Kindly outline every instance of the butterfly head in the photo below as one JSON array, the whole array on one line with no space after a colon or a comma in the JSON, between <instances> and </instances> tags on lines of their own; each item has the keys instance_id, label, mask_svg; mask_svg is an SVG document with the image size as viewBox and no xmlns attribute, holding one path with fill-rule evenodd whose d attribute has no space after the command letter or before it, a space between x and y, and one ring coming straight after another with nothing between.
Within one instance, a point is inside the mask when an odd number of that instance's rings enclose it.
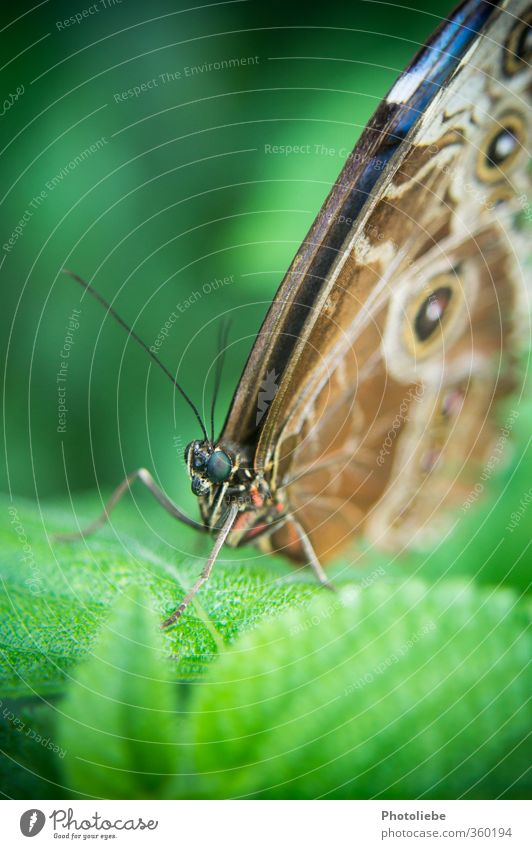
<instances>
[{"instance_id":1,"label":"butterfly head","mask_svg":"<svg viewBox=\"0 0 532 849\"><path fill-rule=\"evenodd\" d=\"M195 440L188 445L185 450L185 460L191 481L192 492L198 496L206 496L219 486L229 482L237 470L238 465L233 455L220 446L205 440Z\"/></svg>"}]
</instances>

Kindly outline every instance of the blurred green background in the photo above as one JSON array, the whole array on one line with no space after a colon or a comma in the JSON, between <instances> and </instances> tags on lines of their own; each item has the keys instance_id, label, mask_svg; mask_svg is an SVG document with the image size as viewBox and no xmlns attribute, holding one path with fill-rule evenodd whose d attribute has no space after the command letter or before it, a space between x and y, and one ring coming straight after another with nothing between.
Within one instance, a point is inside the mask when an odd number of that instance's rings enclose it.
<instances>
[{"instance_id":1,"label":"blurred green background","mask_svg":"<svg viewBox=\"0 0 532 849\"><path fill-rule=\"evenodd\" d=\"M157 625L180 601L204 562L207 543L176 523L137 491L117 509L116 521L91 540L68 546L50 544L46 532L70 530L78 519L93 519L105 495L131 470L146 465L172 498L196 511L182 460L182 447L199 433L193 416L166 379L94 302L60 271L65 266L91 281L150 345L172 313L179 314L158 352L198 404L209 407L218 324L226 313L234 319L218 412L220 424L262 318L283 274L366 122L401 70L451 7L450 2L414 2L413 9L376 2L281 3L227 2L195 9L173 4L107 0L102 5L44 2L28 13L3 10L3 159L0 341L4 366L1 555L0 654L0 793L16 798L337 797L343 798L524 797L530 794L526 666L531 652L524 635L529 616L530 402L512 399L519 411L506 461L499 463L479 500L431 552L400 557L371 551L347 554L330 572L341 591L333 603L316 585L311 574L254 551L224 552L208 586L176 627L159 640ZM65 432L58 432L58 385L66 388ZM57 384L62 350L70 333L66 384ZM308 153L272 153L273 146L300 146ZM73 310L81 310L75 328L67 330Z\"/></svg>"},{"instance_id":2,"label":"blurred green background","mask_svg":"<svg viewBox=\"0 0 532 849\"><path fill-rule=\"evenodd\" d=\"M58 433L57 377L68 318L82 295L74 283L58 273L65 266L92 281L150 345L178 303L184 308L159 353L194 398L208 407L219 317L229 312L234 320L219 412L220 425L258 326L291 259L363 127L394 79L451 5L434 1L417 11L369 2L315 4L230 2L189 10L189 4L141 3L123 0L66 27L61 22L90 5L46 2L2 31L8 61L1 74L4 97L24 86L24 92L3 117L2 245L6 243L26 212L32 213L15 244L2 253L2 360L5 364L5 454L8 471L2 473L1 489L40 498L117 482L126 471L147 464L171 492L184 488L179 445L198 435L193 416L166 380L97 305L85 299L68 366L66 433ZM286 155L267 152L270 145L310 145L310 153ZM205 295L203 284L231 276L231 284ZM151 84L151 88L117 101L129 88ZM187 309L187 297L199 290L202 297ZM234 66L208 70L209 63L225 62ZM101 138L97 152L85 152Z\"/></svg>"}]
</instances>

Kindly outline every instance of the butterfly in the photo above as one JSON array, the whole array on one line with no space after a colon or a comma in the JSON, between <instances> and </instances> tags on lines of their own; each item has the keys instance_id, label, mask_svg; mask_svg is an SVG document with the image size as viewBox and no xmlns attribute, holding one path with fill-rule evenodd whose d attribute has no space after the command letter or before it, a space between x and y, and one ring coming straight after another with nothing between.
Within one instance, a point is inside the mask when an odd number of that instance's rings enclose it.
<instances>
[{"instance_id":1,"label":"butterfly","mask_svg":"<svg viewBox=\"0 0 532 849\"><path fill-rule=\"evenodd\" d=\"M531 218L527 142L531 136L532 6L519 0L497 3L466 0L438 29L393 86L364 131L285 276L255 340L219 438L208 431L197 408L168 369L89 284L71 275L100 301L169 376L196 415L202 434L186 447L185 458L192 489L198 499L201 522L188 517L160 490L146 468L135 471L117 488L103 514L82 533L94 532L136 478L143 482L171 516L201 531L216 534L213 549L199 578L163 626L174 624L209 576L222 546L255 545L311 567L320 583L329 585L323 565L357 536L391 549L425 543L439 532L447 509L465 499L497 436L497 403L515 389L520 347L528 335L528 294L523 265L527 250L526 220Z\"/></svg>"}]
</instances>

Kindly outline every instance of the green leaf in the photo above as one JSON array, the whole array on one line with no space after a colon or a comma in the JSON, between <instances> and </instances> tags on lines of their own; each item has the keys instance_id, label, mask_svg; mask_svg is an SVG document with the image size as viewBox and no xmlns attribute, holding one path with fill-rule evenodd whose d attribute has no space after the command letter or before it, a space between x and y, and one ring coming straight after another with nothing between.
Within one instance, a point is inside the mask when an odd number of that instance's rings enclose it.
<instances>
[{"instance_id":1,"label":"green leaf","mask_svg":"<svg viewBox=\"0 0 532 849\"><path fill-rule=\"evenodd\" d=\"M209 549L209 541L172 520L147 496L134 491L134 497L124 501L113 515L113 523L94 536L78 542L49 544L48 535L88 523L101 511L102 501L93 495L77 500L75 515L68 509L0 497L0 512L7 518L0 526L2 594L0 598L0 683L5 696L61 694L67 676L90 650L116 596L135 583L154 599L161 620L175 609L200 572ZM340 558L329 574L338 585L359 584L372 574L388 580L416 575L432 581L467 575L482 585L500 584L526 591L529 587L530 535L527 511L531 506L530 473L532 462L528 424L532 416L532 406L529 401L518 406L519 415L512 417L510 404L506 416L512 419L511 433L504 440L505 453L497 453L480 498L459 516L454 533L444 535L441 544L422 556L413 552L398 558L371 549L356 557ZM222 647L266 618L295 606L304 608L313 597L322 593L309 569L297 571L282 558L266 557L255 549L224 550L209 582L177 625L166 635L179 678L191 680L202 675ZM501 435L504 431L505 413L501 413Z\"/></svg>"},{"instance_id":2,"label":"green leaf","mask_svg":"<svg viewBox=\"0 0 532 849\"><path fill-rule=\"evenodd\" d=\"M36 799L55 798L62 795L63 789L61 777L61 760L64 754L59 745L53 724L53 713L49 705L40 705L19 700L15 701L3 697L0 701L0 792L7 798L32 798Z\"/></svg>"},{"instance_id":3,"label":"green leaf","mask_svg":"<svg viewBox=\"0 0 532 849\"><path fill-rule=\"evenodd\" d=\"M157 615L148 606L149 600L138 591L121 599L114 610L88 660L79 666L60 705L57 733L60 744L66 753L63 763L68 793L107 798L165 798L174 794L179 747L176 741L179 718L177 707L177 688L171 666L166 658Z\"/></svg>"},{"instance_id":4,"label":"green leaf","mask_svg":"<svg viewBox=\"0 0 532 849\"><path fill-rule=\"evenodd\" d=\"M511 591L478 591L465 584L452 584L433 589L416 580L398 587L376 583L363 590L344 590L337 600L317 600L306 610L289 612L244 637L212 667L206 682L196 691L186 732L189 765L198 775L189 794L212 798L241 797L307 798L322 797L356 798L483 797L506 792L522 774L510 756L526 737L530 721L526 708L527 681L525 675L531 647L525 635L526 612Z\"/></svg>"},{"instance_id":5,"label":"green leaf","mask_svg":"<svg viewBox=\"0 0 532 849\"><path fill-rule=\"evenodd\" d=\"M139 586L153 599L161 621L177 606L201 570L211 542L195 536L144 500L142 518L149 530L143 528L134 505L124 503L117 512L114 527L104 529L98 535L81 542L48 544L48 534L72 528L73 516L63 508L46 508L46 526L38 506L21 500L12 503L6 497L0 498L0 509L9 519L0 529L2 591L0 598L0 682L4 695L12 697L59 694L76 664L90 651L114 600L131 585ZM180 678L191 679L201 674L223 644L274 612L305 602L320 590L310 572L297 572L285 561L264 558L257 551L224 552L209 583L176 626L165 635ZM84 501L78 521L91 520L101 509L101 503L92 496ZM170 542L161 542L160 533L166 534Z\"/></svg>"},{"instance_id":6,"label":"green leaf","mask_svg":"<svg viewBox=\"0 0 532 849\"><path fill-rule=\"evenodd\" d=\"M58 796L58 785L93 795L148 793L151 780L161 793L182 793L165 775L195 773L194 783L186 782L199 795L337 794L521 795L530 757L523 742L521 719L525 698L518 649L522 645L523 609L514 605L514 590L521 593L529 588L529 485L531 463L525 406L515 426L514 462L507 467L502 461L486 483L486 491L450 536L426 556L407 555L400 561L372 550L332 565L329 574L343 592L360 593L363 617L348 608L326 614L324 627L305 627L306 621L334 602L315 582L310 570L296 570L288 562L249 550L224 550L211 579L176 626L162 635L172 680L191 682L180 708L194 712L184 723L177 722L165 744L179 749L169 770L169 754L159 765L158 745L145 746L143 757L157 776L140 780L121 766L114 774L133 777L103 785L102 774L63 778L57 774L64 762L44 763L41 750L21 742L20 730L8 724L0 729L5 787L9 786L16 759L21 761L14 786L27 784L26 796ZM84 660L97 654L107 664L98 634L108 634L110 611L119 599L135 595L138 607L149 604L158 623L174 609L201 570L210 542L175 523L144 495L136 493L113 513L113 523L95 536L77 543L50 545L47 534L69 530L92 520L102 507L95 495L77 498L75 515L64 506L0 499L5 520L0 526L2 594L0 598L0 685L18 717L42 708L39 722L28 716L29 725L56 741L55 715L63 710L60 697ZM438 626L416 649L349 700L325 699L331 686L351 686L328 680L335 670L349 667L354 646L362 659L354 662L351 683L395 651L398 621L406 621L412 634L437 608ZM252 702L248 713L235 704L248 677L259 695L266 680L275 681L275 697ZM94 699L93 711L120 730L118 737L152 740L129 732L126 712L107 715L108 698ZM229 663L236 687L213 683L195 688L221 653L220 671ZM453 599L459 577L470 580L471 621L465 619L465 596ZM289 682L295 667L308 712L301 710ZM421 586L428 601L405 607L404 595ZM303 718L288 729L296 748L285 750L285 723L291 716ZM458 752L476 741L478 751L457 767ZM216 708L204 714L201 701L217 691ZM429 692L426 677L442 667L442 679ZM138 617L136 639L154 627ZM152 657L145 660L149 676L159 680ZM271 703L280 724L274 734L268 707ZM428 694L405 711L412 693ZM411 576L423 576L424 584L401 585ZM488 671L485 652L488 647L497 660ZM465 691L465 669L475 684L471 693ZM271 650L276 666L262 676ZM271 646L261 642L268 628L274 629ZM123 642L123 670L132 668ZM228 744L227 728L242 742ZM464 736L459 735L460 717L466 718ZM308 682L317 663L318 683ZM374 704L369 696L385 688ZM303 632L286 637L303 623ZM235 654L225 652L237 640ZM400 760L404 751L411 770ZM453 600L445 610L446 592ZM122 763L132 755L121 751Z\"/></svg>"}]
</instances>

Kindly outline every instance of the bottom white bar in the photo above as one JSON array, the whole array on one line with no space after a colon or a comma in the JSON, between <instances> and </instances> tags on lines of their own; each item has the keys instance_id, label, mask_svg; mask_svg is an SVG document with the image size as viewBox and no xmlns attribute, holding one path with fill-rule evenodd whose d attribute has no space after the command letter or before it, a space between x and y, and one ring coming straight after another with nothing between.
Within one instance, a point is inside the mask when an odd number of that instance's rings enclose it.
<instances>
[{"instance_id":1,"label":"bottom white bar","mask_svg":"<svg viewBox=\"0 0 532 849\"><path fill-rule=\"evenodd\" d=\"M0 802L0 820L3 846L28 846L28 838L36 837L35 847L56 846L66 843L132 846L172 846L217 847L228 845L233 849L278 849L289 846L317 849L343 847L404 847L408 849L431 847L493 846L501 849L531 849L530 803L514 801L253 801L33 801L10 801Z\"/></svg>"}]
</instances>

